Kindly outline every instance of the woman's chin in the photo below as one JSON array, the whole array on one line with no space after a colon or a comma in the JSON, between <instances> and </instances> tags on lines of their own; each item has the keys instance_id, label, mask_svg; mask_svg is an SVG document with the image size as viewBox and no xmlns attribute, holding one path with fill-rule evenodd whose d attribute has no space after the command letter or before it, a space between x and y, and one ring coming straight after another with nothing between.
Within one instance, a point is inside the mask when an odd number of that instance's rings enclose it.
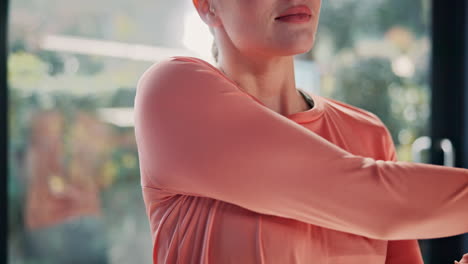
<instances>
[{"instance_id":1,"label":"woman's chin","mask_svg":"<svg viewBox=\"0 0 468 264\"><path fill-rule=\"evenodd\" d=\"M271 46L266 46L253 48L245 49L245 54L248 54L250 56L257 56L259 55L267 57L273 57L292 56L309 52L312 48L314 44L312 40L310 43L291 43L280 45Z\"/></svg>"},{"instance_id":2,"label":"woman's chin","mask_svg":"<svg viewBox=\"0 0 468 264\"><path fill-rule=\"evenodd\" d=\"M278 53L279 56L292 56L309 52L312 48L313 46L312 44L310 45L303 45L290 47L286 47L279 49L277 53Z\"/></svg>"},{"instance_id":3,"label":"woman's chin","mask_svg":"<svg viewBox=\"0 0 468 264\"><path fill-rule=\"evenodd\" d=\"M286 56L289 55L294 55L306 53L312 49L314 45L314 42L312 38L312 40L308 39L309 40L300 41L292 43L285 43L285 44L278 48L279 52Z\"/></svg>"}]
</instances>

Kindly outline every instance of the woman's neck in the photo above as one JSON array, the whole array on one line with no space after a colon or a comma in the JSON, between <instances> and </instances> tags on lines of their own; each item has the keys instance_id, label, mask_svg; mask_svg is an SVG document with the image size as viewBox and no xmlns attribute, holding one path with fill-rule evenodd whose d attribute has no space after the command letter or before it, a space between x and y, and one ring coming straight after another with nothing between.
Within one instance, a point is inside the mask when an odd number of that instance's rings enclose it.
<instances>
[{"instance_id":1,"label":"woman's neck","mask_svg":"<svg viewBox=\"0 0 468 264\"><path fill-rule=\"evenodd\" d=\"M294 72L294 62L292 56L277 57L270 59L261 58L256 60L251 57L237 56L221 54L219 61L218 67L227 77L237 83L238 86L246 92L258 99L268 107L274 111L286 116L291 114L308 110L310 107L308 103L296 88Z\"/></svg>"}]
</instances>

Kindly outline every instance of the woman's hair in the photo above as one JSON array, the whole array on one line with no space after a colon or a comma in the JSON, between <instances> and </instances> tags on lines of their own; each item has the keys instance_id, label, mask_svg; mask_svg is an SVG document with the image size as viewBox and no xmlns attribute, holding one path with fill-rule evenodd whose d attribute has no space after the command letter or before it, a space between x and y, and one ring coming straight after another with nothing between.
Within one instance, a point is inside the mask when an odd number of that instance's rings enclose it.
<instances>
[{"instance_id":1,"label":"woman's hair","mask_svg":"<svg viewBox=\"0 0 468 264\"><path fill-rule=\"evenodd\" d=\"M216 64L218 61L218 56L219 52L217 47L215 39L213 39L212 47L211 49L212 55L215 60ZM214 38L214 31L212 27L209 27L210 31Z\"/></svg>"},{"instance_id":2,"label":"woman's hair","mask_svg":"<svg viewBox=\"0 0 468 264\"><path fill-rule=\"evenodd\" d=\"M212 52L212 55L215 60L216 64L218 61L218 49L216 43L216 42L217 41L213 40L211 52Z\"/></svg>"}]
</instances>

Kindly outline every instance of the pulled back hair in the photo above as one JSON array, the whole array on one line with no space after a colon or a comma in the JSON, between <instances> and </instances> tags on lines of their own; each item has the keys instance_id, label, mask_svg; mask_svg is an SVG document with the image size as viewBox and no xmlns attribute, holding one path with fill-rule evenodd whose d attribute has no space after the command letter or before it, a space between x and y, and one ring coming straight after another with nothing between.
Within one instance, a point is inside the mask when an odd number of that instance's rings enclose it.
<instances>
[{"instance_id":1,"label":"pulled back hair","mask_svg":"<svg viewBox=\"0 0 468 264\"><path fill-rule=\"evenodd\" d=\"M216 40L214 39L212 44L211 51L212 55L215 60L216 64L218 61L219 51L217 46L216 44ZM209 27L209 29L211 33L213 36L214 38L214 31L212 27Z\"/></svg>"},{"instance_id":2,"label":"pulled back hair","mask_svg":"<svg viewBox=\"0 0 468 264\"><path fill-rule=\"evenodd\" d=\"M212 47L211 49L212 55L216 63L218 62L218 54L219 52L217 47L216 42L217 41L213 40Z\"/></svg>"}]
</instances>

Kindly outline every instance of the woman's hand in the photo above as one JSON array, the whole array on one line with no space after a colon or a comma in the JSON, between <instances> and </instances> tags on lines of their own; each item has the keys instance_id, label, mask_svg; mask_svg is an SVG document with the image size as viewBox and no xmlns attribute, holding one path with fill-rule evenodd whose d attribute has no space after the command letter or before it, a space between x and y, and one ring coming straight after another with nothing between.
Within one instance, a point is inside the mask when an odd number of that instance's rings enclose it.
<instances>
[{"instance_id":1,"label":"woman's hand","mask_svg":"<svg viewBox=\"0 0 468 264\"><path fill-rule=\"evenodd\" d=\"M468 264L468 253L464 254L461 260L459 261L461 262L455 261L453 262L456 264Z\"/></svg>"}]
</instances>

